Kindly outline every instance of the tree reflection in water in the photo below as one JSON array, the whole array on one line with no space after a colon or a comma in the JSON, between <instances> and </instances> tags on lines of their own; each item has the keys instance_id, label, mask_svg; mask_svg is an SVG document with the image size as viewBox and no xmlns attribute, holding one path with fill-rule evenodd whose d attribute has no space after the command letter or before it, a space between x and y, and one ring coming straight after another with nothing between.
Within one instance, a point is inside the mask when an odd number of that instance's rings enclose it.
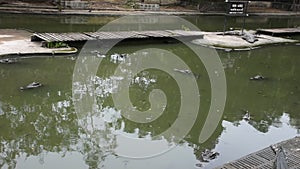
<instances>
[{"instance_id":1,"label":"tree reflection in water","mask_svg":"<svg viewBox=\"0 0 300 169\"><path fill-rule=\"evenodd\" d=\"M103 92L111 88L112 84L116 84L121 79L111 77L103 78L95 77L96 89L96 93L99 98L95 103L102 106L93 105L93 111L84 118L78 120L73 105L70 87L74 63L67 59L52 58L48 59L41 59L31 59L27 62L23 60L17 67L5 67L1 65L0 70L1 81L0 108L0 167L5 169L5 165L15 169L19 157L24 156L28 157L39 156L41 164L45 154L51 152L64 156L69 152L80 152L84 158L85 163L91 168L100 168L108 156L116 156L114 151L117 145L115 136L111 129L118 130L122 128L122 123L126 124L123 131L132 134L137 127L141 138L150 132L154 134L160 133L162 129L172 123L172 112L179 103L172 99L172 106L165 108L170 112L160 122L144 125L136 124L120 117L120 112L114 108L110 97L111 92ZM183 142L187 142L194 150L195 155L201 162L201 153L206 149L219 151L222 144L222 135L226 135L226 128L232 127L229 123L242 129L243 126L254 127L253 133L257 135L266 135L275 129L287 126L281 121L282 117L289 117L285 123L299 131L300 121L299 113L300 108L299 95L300 88L298 84L300 80L298 75L300 61L296 54L299 53L299 48L294 46L288 46L284 48L272 47L245 52L219 53L225 68L228 86L228 94L226 106L222 121L218 123L218 127L214 134L203 144L198 144L198 138L207 114L206 109L210 103L208 86L201 83L208 80L203 70L197 70L202 75L198 82L202 97L200 114L194 126ZM149 78L155 79L155 83L147 85L133 84L135 97L131 98L137 106L147 108L149 104L146 98L149 90L154 89L159 83L169 95L175 98L179 95L170 87L173 81L166 82L161 80L171 79L162 74ZM45 81L49 78L48 85L43 88L32 91L21 92L17 90L20 84L27 83L26 79L32 79L36 76ZM261 73L270 80L257 82L249 81L249 77ZM242 121L245 111L249 111L252 118L248 122ZM108 61L104 67L109 72L114 68ZM221 152L215 161L225 159L225 152ZM184 51L180 54L185 56L184 50L179 47L177 52ZM147 95L141 98L141 93ZM272 141L273 136L269 138L265 137ZM142 89L147 86L147 90ZM64 84L59 86L56 84Z\"/></svg>"},{"instance_id":2,"label":"tree reflection in water","mask_svg":"<svg viewBox=\"0 0 300 169\"><path fill-rule=\"evenodd\" d=\"M84 155L84 159L87 165L91 168L97 168L107 155L112 153L115 146L115 138L111 133L109 124L104 124L100 130L93 127L92 123L87 124L91 127L89 133L80 126L78 126L77 115L72 111L70 99L51 104L44 104L40 106L25 105L19 108L14 107L11 105L5 104L1 107L6 113L0 117L1 119L1 142L0 165L2 169L5 166L9 166L9 168L16 168L16 161L20 156L24 156L28 157L33 156L40 156L40 162L43 163L43 154L46 152L54 152L62 155L62 157L66 155L67 152L78 151ZM111 108L104 108L103 112L110 112L115 111ZM94 119L100 126L99 120L94 118ZM45 111L49 109L53 111Z\"/></svg>"}]
</instances>

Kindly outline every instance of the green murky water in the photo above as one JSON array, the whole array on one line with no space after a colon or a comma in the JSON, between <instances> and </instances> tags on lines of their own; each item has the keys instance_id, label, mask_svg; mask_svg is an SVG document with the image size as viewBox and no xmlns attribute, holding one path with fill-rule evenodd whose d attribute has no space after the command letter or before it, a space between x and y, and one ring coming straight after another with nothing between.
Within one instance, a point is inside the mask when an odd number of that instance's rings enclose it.
<instances>
[{"instance_id":1,"label":"green murky water","mask_svg":"<svg viewBox=\"0 0 300 169\"><path fill-rule=\"evenodd\" d=\"M78 60L77 55L53 57L45 56L23 57L18 63L7 65L0 64L0 168L114 168L159 168L163 169L172 168L198 168L201 164L203 168L213 168L280 141L299 135L300 119L300 92L299 59L300 47L295 44L269 46L249 51L237 51L233 52L217 51L225 70L227 85L227 98L224 112L221 121L214 122L217 127L213 134L203 143L199 143L198 139L205 122L211 102L211 93L209 77L203 64L187 46L178 43L170 44L158 42L122 42L113 48L109 53L127 53L131 55L122 63L113 63L109 55L103 59L96 74L92 78L90 82L96 89L92 92L96 100L88 100L90 95L88 83L78 83L72 81L75 65ZM124 111L115 106L113 95L120 92L119 86L125 76L115 76L114 72L118 65L127 65L134 68L138 62L134 62L133 55L146 48L158 48L174 53L182 59L199 78L196 78L200 99L198 115L190 130L186 135L185 139L177 143L172 141L172 137L151 141L152 137L162 133L169 128L180 117L178 113L183 95L179 90L180 86L176 83L176 79L167 73L156 69L147 69L132 77L129 89L129 98L132 104L137 110L144 111L150 109L149 93L154 89L161 89L166 96L167 104L163 108L163 114L158 118L148 123L137 123L122 117ZM0 28L19 28L28 29L40 32L60 32L95 31L115 17L103 17L12 15L0 14ZM257 17L251 17L246 19L246 28L292 27L300 24L299 18ZM222 31L224 17L206 16L183 17L198 26L201 30L210 31ZM34 81L40 81L44 86L34 90L20 91L19 87L26 85ZM219 153L215 159L206 161L201 154L206 149ZM228 23L234 27L239 27L243 24L241 18L231 18ZM79 114L74 104L84 98L83 113ZM249 78L260 73L268 79L262 81L250 81ZM187 81L194 76L173 71L173 75L180 77ZM90 52L96 49L86 49L93 62L99 62L99 58ZM243 119L246 110L252 115L249 121ZM182 123L182 128L190 125L188 120ZM79 74L85 71L86 67L81 67ZM147 153L157 155L149 157ZM161 63L167 62L162 58ZM122 69L127 72L128 67ZM191 104L189 109L196 105Z\"/></svg>"}]
</instances>

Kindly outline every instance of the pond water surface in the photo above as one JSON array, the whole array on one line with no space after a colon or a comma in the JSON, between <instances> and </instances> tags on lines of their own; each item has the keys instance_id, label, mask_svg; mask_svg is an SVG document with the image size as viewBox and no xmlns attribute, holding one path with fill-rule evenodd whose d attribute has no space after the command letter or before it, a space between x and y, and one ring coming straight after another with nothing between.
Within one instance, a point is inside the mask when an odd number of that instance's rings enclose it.
<instances>
[{"instance_id":1,"label":"pond water surface","mask_svg":"<svg viewBox=\"0 0 300 169\"><path fill-rule=\"evenodd\" d=\"M185 45L178 43L164 43L160 41L146 42L122 42L115 46L103 60L92 80L95 87L96 105L93 105L93 112L86 112L86 117L82 118L76 114L75 103L73 93L81 95L89 94L88 87L81 84L74 84L73 77L74 69L78 56L74 55L58 56L54 57L41 55L21 57L16 64L0 65L0 168L17 168L21 169L44 168L92 168L123 169L153 168L166 169L213 168L251 153L270 145L300 135L300 75L299 45L295 44L272 45L249 51L235 51L231 52L217 51L224 68L227 84L227 98L224 112L221 121L215 121L217 127L213 134L203 143L199 143L198 138L206 119L211 101L211 92L208 74L203 65ZM158 118L148 123L136 123L122 116L122 110L118 109L114 104L112 95L119 92L118 86L124 77L114 75L115 68L121 63L114 63L109 56L115 53L126 53L130 54L126 63L131 64L130 57L141 50L151 48L162 49L174 53L182 59L199 78L195 78L201 97L200 108L196 119L191 129L184 139L179 142L173 142L171 137L158 140L150 140L153 136L161 133L170 127L178 117L182 96L174 78L167 73L156 69L147 69L132 77L129 90L131 104L142 112L150 109L149 93L154 89L160 89L164 92L167 102L163 114ZM69 32L96 31L102 26L117 17L92 16L86 17L80 16L14 15L0 14L0 29L26 29L38 32ZM253 29L258 28L293 27L300 24L300 19L296 17L248 17L246 21L246 28ZM183 17L205 31L221 31L223 27L223 16L187 16ZM22 91L18 88L32 82L39 81L45 85L34 90ZM214 159L206 160L201 154L207 149L218 154ZM241 18L231 18L228 25L239 28L242 24ZM252 81L248 79L258 73L268 78L262 81ZM90 56L97 60L92 48L86 50ZM138 150L148 151L153 154L158 153L154 156L147 156ZM250 112L250 120L242 119L246 112ZM188 74L184 75L179 75L187 79L191 78Z\"/></svg>"}]
</instances>

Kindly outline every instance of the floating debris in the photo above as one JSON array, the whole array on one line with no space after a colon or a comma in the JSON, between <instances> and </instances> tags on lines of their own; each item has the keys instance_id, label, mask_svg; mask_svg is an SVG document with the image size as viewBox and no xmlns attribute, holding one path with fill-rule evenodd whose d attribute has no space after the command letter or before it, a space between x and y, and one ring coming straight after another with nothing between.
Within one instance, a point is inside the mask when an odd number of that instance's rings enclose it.
<instances>
[{"instance_id":1,"label":"floating debris","mask_svg":"<svg viewBox=\"0 0 300 169\"><path fill-rule=\"evenodd\" d=\"M208 162L216 158L219 154L218 152L215 152L208 149L205 149L201 154L204 161L207 162Z\"/></svg>"},{"instance_id":2,"label":"floating debris","mask_svg":"<svg viewBox=\"0 0 300 169\"><path fill-rule=\"evenodd\" d=\"M149 86L150 85L156 83L157 80L154 78L152 78L148 76L141 76L139 77L140 76L136 77L133 79L132 80L132 84L136 84L140 86L141 87L146 90Z\"/></svg>"},{"instance_id":3,"label":"floating debris","mask_svg":"<svg viewBox=\"0 0 300 169\"><path fill-rule=\"evenodd\" d=\"M173 69L174 71L185 74L194 75L196 79L197 77L197 79L201 76L198 74L194 73L191 71L187 69L186 70L180 69L175 69L177 68Z\"/></svg>"},{"instance_id":4,"label":"floating debris","mask_svg":"<svg viewBox=\"0 0 300 169\"><path fill-rule=\"evenodd\" d=\"M174 71L187 74L191 74L192 72L190 70L186 70L176 69L175 67Z\"/></svg>"},{"instance_id":5,"label":"floating debris","mask_svg":"<svg viewBox=\"0 0 300 169\"><path fill-rule=\"evenodd\" d=\"M126 60L124 59L128 57L128 54L118 54L116 53L111 55L111 59L110 60L114 63L123 62Z\"/></svg>"},{"instance_id":6,"label":"floating debris","mask_svg":"<svg viewBox=\"0 0 300 169\"><path fill-rule=\"evenodd\" d=\"M101 53L99 51L95 50L91 51L90 53L94 54Z\"/></svg>"},{"instance_id":7,"label":"floating debris","mask_svg":"<svg viewBox=\"0 0 300 169\"><path fill-rule=\"evenodd\" d=\"M250 80L257 80L257 81L261 80L265 80L266 78L264 76L260 75L257 75L253 77L250 77Z\"/></svg>"},{"instance_id":8,"label":"floating debris","mask_svg":"<svg viewBox=\"0 0 300 169\"><path fill-rule=\"evenodd\" d=\"M0 59L0 63L5 64L12 64L18 62L17 59L14 59L9 58L5 59Z\"/></svg>"},{"instance_id":9,"label":"floating debris","mask_svg":"<svg viewBox=\"0 0 300 169\"><path fill-rule=\"evenodd\" d=\"M105 58L106 56L106 55L98 53L95 55L99 58Z\"/></svg>"},{"instance_id":10,"label":"floating debris","mask_svg":"<svg viewBox=\"0 0 300 169\"><path fill-rule=\"evenodd\" d=\"M20 90L32 89L37 88L42 86L42 84L38 82L33 82L24 87L20 87Z\"/></svg>"},{"instance_id":11,"label":"floating debris","mask_svg":"<svg viewBox=\"0 0 300 169\"><path fill-rule=\"evenodd\" d=\"M96 57L101 58L105 58L106 56L106 55L101 53L100 51L95 50L91 51L92 54L96 54Z\"/></svg>"}]
</instances>

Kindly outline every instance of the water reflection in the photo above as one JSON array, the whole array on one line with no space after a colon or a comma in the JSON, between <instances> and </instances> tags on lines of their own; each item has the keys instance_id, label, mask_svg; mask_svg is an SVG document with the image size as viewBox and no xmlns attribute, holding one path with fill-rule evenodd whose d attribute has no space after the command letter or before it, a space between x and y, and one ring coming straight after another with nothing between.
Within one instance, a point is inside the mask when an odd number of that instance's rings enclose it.
<instances>
[{"instance_id":1,"label":"water reflection","mask_svg":"<svg viewBox=\"0 0 300 169\"><path fill-rule=\"evenodd\" d=\"M65 118L64 114L59 114L64 112L57 113L49 111L50 112L45 112L44 106L24 105L22 107L18 108L11 105L6 105L4 109L5 114L1 116L1 162L0 166L5 166L7 165L11 168L15 168L17 163L16 159L23 154L26 154L27 157L32 156L40 156L44 151L55 152L61 152L64 148L66 153L71 145L70 138L75 135L78 135L77 130L69 127L66 123L72 124L73 118L67 119ZM48 109L51 105L48 104ZM69 116L71 114L66 112Z\"/></svg>"},{"instance_id":2,"label":"water reflection","mask_svg":"<svg viewBox=\"0 0 300 169\"><path fill-rule=\"evenodd\" d=\"M2 108L2 102L0 102L0 116L4 114L4 112Z\"/></svg>"},{"instance_id":3,"label":"water reflection","mask_svg":"<svg viewBox=\"0 0 300 169\"><path fill-rule=\"evenodd\" d=\"M36 156L28 156L25 154L21 154L18 158L17 160L18 162L16 166L17 169L24 169L41 168L45 169L62 168L82 169L89 168L87 164L83 161L83 155L79 152L74 152L60 153L62 152L43 152L43 153L42 157Z\"/></svg>"},{"instance_id":4,"label":"water reflection","mask_svg":"<svg viewBox=\"0 0 300 169\"><path fill-rule=\"evenodd\" d=\"M93 102L91 111L87 113L86 117L78 120L75 112L71 95L71 79L75 61L67 58L38 58L22 59L18 65L0 65L1 78L0 85L1 90L0 97L0 168L59 168L63 166L67 168L173 168L193 168L197 167L210 168L214 167L283 140L299 135L299 112L300 108L299 93L298 59L299 47L291 45L280 47L268 47L251 51L229 52L219 51L226 73L228 85L228 98L223 118L214 134L203 144L198 143L199 133L207 115L205 107L209 105L209 92L207 85L202 81L209 81L204 70L197 64L192 69L202 75L197 80L203 99L200 113L194 126L184 140L169 151L154 158L147 158L142 160L126 158L118 156L119 152L134 151L139 148L139 145L126 144L126 138L141 138L152 142L152 135L160 133L174 121L172 112L178 109L178 100L172 99L171 106L166 107L168 114L159 121L143 125L134 123L122 117L121 112L114 107L111 96L114 92L118 92L117 87L123 77L111 76L116 64L110 62L110 58L106 58L105 63L95 77L90 77L94 87L93 94L98 97ZM173 80L166 74L159 72L147 70L132 78L131 84L132 100L135 105L145 109L149 107L148 94L150 90L160 86L170 95L175 98L179 96ZM36 90L20 92L17 88L38 77L45 86ZM154 45L171 50L183 56L189 55L185 48L175 45ZM205 162L202 157L202 152L206 149L220 153L215 159ZM75 84L79 87L75 89L79 100L85 94L89 94L89 85ZM259 73L269 78L265 81L250 81L249 77ZM117 49L121 52L132 53L140 47L136 46L129 49L121 46ZM157 147L172 146L172 142L166 140L160 140ZM242 120L246 110L250 113L252 118L248 121ZM188 64L193 62L187 59Z\"/></svg>"},{"instance_id":5,"label":"water reflection","mask_svg":"<svg viewBox=\"0 0 300 169\"><path fill-rule=\"evenodd\" d=\"M38 58L22 59L16 65L0 65L0 168L79 168L172 168L176 169L201 167L206 168L211 168L237 158L284 139L299 135L300 120L299 83L299 46L279 46L262 48L251 51L229 52L219 51L226 73L228 85L228 95L225 113L214 134L203 144L198 144L198 137L206 117L210 100L209 80L203 66L194 64L193 55L182 46L174 44L149 44L139 45L127 42L126 46L119 46L113 53L132 53L137 50L150 47L166 49L182 56L184 61L189 65L193 65L192 71L201 74L197 82L202 95L201 110L194 126L183 142L170 151L155 158L150 158L142 160L123 158L116 155L117 151L135 151L136 147L123 150L118 146L118 142L127 142L118 138L121 134L130 138L141 138L151 140L151 136L160 133L171 125L176 117L172 112L178 109L179 100L173 99L171 105L166 107L167 113L160 121L143 125L137 124L120 117L120 111L115 108L110 97L123 77L111 77L116 65L110 63L108 58L97 76L92 77L95 87L94 93L97 97L91 111L79 124L83 123L87 130L78 124L71 97L72 77L75 56L64 58ZM95 31L101 26L116 18L92 16L88 17L76 16L22 15L0 14L0 28L25 28L40 32L72 32ZM148 99L139 95L147 95L150 91L159 85L169 95L175 98L179 96L176 86L170 77L160 72L160 76L152 75L158 72L145 71L132 79L132 100L135 106L146 109L150 107ZM300 24L298 17L258 17L252 16L247 18L245 27L249 29L280 27L293 27ZM198 26L202 31L222 31L224 16L186 16L185 18ZM37 79L46 85L38 90L20 92L18 88ZM205 149L220 153L217 158L208 162L203 162L202 153ZM270 79L266 81L256 82L249 81L249 77L260 73ZM233 27L241 27L240 18L230 18L227 23ZM82 98L82 94L86 93L90 86L82 86L78 85L78 99ZM249 111L252 117L250 121L242 121L245 111ZM147 18L138 22L155 23L160 20ZM162 140L161 146L169 146L170 141ZM116 31L125 25L116 25Z\"/></svg>"},{"instance_id":6,"label":"water reflection","mask_svg":"<svg viewBox=\"0 0 300 169\"><path fill-rule=\"evenodd\" d=\"M268 132L261 132L259 131L246 121L244 120L232 123L228 121L224 120L222 123L224 130L218 139L218 143L214 149L216 151L220 152L220 157L218 158L212 163L207 164L205 168L211 168L216 167L225 163L239 158L239 157L247 155L251 153L259 150L271 145L287 139L292 138L300 134L298 130L291 126L291 122L292 120L287 113L283 113L277 120L277 124L268 126Z\"/></svg>"}]
</instances>

